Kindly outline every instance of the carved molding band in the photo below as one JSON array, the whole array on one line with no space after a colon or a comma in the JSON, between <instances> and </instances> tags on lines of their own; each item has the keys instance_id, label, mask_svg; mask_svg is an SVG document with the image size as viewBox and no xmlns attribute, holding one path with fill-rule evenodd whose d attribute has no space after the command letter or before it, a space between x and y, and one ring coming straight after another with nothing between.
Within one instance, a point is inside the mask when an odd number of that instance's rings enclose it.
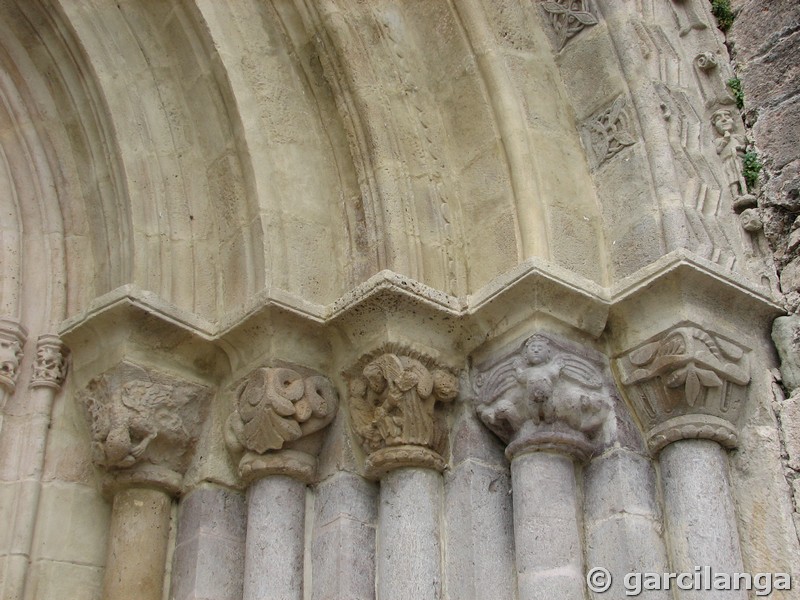
<instances>
[{"instance_id":1,"label":"carved molding band","mask_svg":"<svg viewBox=\"0 0 800 600\"><path fill-rule=\"evenodd\" d=\"M0 322L0 384L6 389L9 394L14 392L20 364L23 356L23 347L27 338L27 332L23 326L14 320L3 318Z\"/></svg>"},{"instance_id":2,"label":"carved molding band","mask_svg":"<svg viewBox=\"0 0 800 600\"><path fill-rule=\"evenodd\" d=\"M58 336L47 334L39 337L37 343L37 351L31 382L31 387L49 387L55 389L59 389L63 383L67 373L66 348Z\"/></svg>"},{"instance_id":3,"label":"carved molding band","mask_svg":"<svg viewBox=\"0 0 800 600\"><path fill-rule=\"evenodd\" d=\"M385 353L373 359L349 380L350 410L352 427L362 447L367 454L366 469L368 476L377 477L395 468L411 466L444 470L445 462L441 457L446 445L446 431L435 409L437 402L452 402L458 394L458 380L453 374L443 368L427 366L417 358L401 354Z\"/></svg>"},{"instance_id":4,"label":"carved molding band","mask_svg":"<svg viewBox=\"0 0 800 600\"><path fill-rule=\"evenodd\" d=\"M694 326L683 326L668 331L655 341L645 343L618 360L618 366L634 410L647 431L648 444L652 452L657 452L670 442L686 438L702 438L715 440L728 448L736 446L738 417L746 396L746 387L750 379L744 348Z\"/></svg>"},{"instance_id":5,"label":"carved molding band","mask_svg":"<svg viewBox=\"0 0 800 600\"><path fill-rule=\"evenodd\" d=\"M324 428L334 419L338 406L338 396L332 384L327 378L317 375L306 377L289 368L262 368L254 370L237 389L235 407L226 424L225 438L230 452L237 456L242 455L239 462L239 475L247 482L271 474L289 475L306 482L312 481L316 471L316 458L311 454L291 448L292 443Z\"/></svg>"},{"instance_id":6,"label":"carved molding band","mask_svg":"<svg viewBox=\"0 0 800 600\"><path fill-rule=\"evenodd\" d=\"M477 413L487 427L507 443L506 454L510 460L521 453L544 450L556 450L584 460L592 454L596 446L596 438L611 413L612 404L599 367L586 358L570 352L549 336L535 334L513 353L502 358L476 377L477 399Z\"/></svg>"},{"instance_id":7,"label":"carved molding band","mask_svg":"<svg viewBox=\"0 0 800 600\"><path fill-rule=\"evenodd\" d=\"M93 463L107 472L110 477L105 486L110 491L124 485L152 485L174 493L193 456L202 423L205 419L210 390L203 386L127 362L122 363L91 381L79 397L91 425Z\"/></svg>"}]
</instances>

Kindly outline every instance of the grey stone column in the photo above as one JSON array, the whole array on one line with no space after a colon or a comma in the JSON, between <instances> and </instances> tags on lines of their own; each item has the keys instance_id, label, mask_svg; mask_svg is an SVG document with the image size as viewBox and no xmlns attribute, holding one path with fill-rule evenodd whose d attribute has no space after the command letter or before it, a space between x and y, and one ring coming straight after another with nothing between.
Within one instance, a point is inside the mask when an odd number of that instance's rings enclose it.
<instances>
[{"instance_id":1,"label":"grey stone column","mask_svg":"<svg viewBox=\"0 0 800 600\"><path fill-rule=\"evenodd\" d=\"M564 454L533 450L513 456L511 464L514 514L514 530L519 598L523 600L584 600L584 575L580 515L573 457Z\"/></svg>"},{"instance_id":2,"label":"grey stone column","mask_svg":"<svg viewBox=\"0 0 800 600\"><path fill-rule=\"evenodd\" d=\"M728 452L715 441L704 439L683 439L668 444L660 453L661 476L663 486L667 529L671 543L673 571L693 573L696 566L709 567L715 572L731 574L744 572L742 557L728 473ZM704 600L720 598L747 600L747 591L679 591L677 597Z\"/></svg>"},{"instance_id":3,"label":"grey stone column","mask_svg":"<svg viewBox=\"0 0 800 600\"><path fill-rule=\"evenodd\" d=\"M378 521L377 560L377 595L380 600L437 600L442 597L441 530L442 476L434 469L411 467L403 467L391 471L383 476L381 482Z\"/></svg>"},{"instance_id":4,"label":"grey stone column","mask_svg":"<svg viewBox=\"0 0 800 600\"><path fill-rule=\"evenodd\" d=\"M306 486L305 482L283 475L268 475L252 483L247 490L247 529L244 571L244 600L303 600L303 574L305 535L305 502Z\"/></svg>"},{"instance_id":5,"label":"grey stone column","mask_svg":"<svg viewBox=\"0 0 800 600\"><path fill-rule=\"evenodd\" d=\"M436 403L452 402L458 394L458 381L453 374L425 357L391 353L384 353L358 364L349 375L350 416L353 428L367 456L365 466L368 477L381 480L377 540L376 577L377 596L382 600L440 600L442 596L442 535L441 513L443 498L442 472L446 464L441 455L446 439L443 421L435 413Z\"/></svg>"},{"instance_id":6,"label":"grey stone column","mask_svg":"<svg viewBox=\"0 0 800 600\"><path fill-rule=\"evenodd\" d=\"M738 439L738 416L747 397L747 385L750 379L745 349L722 337L693 325L683 325L671 329L632 350L617 361L623 383L629 388L632 406L646 429L647 442L652 454L659 457L673 572L694 573L695 567L709 567L711 571L730 574L744 570L728 473L728 457L725 449L735 447ZM720 597L742 599L747 598L747 592L726 592L710 590L690 591L677 590L677 598L708 599Z\"/></svg>"}]
</instances>

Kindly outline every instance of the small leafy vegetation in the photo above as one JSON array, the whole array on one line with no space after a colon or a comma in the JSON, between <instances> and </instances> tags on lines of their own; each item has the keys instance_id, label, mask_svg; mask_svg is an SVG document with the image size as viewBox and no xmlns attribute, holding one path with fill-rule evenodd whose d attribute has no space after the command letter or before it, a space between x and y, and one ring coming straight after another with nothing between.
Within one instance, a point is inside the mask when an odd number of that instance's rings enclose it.
<instances>
[{"instance_id":1,"label":"small leafy vegetation","mask_svg":"<svg viewBox=\"0 0 800 600\"><path fill-rule=\"evenodd\" d=\"M727 85L731 91L736 102L736 105L739 110L743 110L744 106L744 93L741 81L738 77L734 77L727 81Z\"/></svg>"},{"instance_id":2,"label":"small leafy vegetation","mask_svg":"<svg viewBox=\"0 0 800 600\"><path fill-rule=\"evenodd\" d=\"M757 154L754 150L749 150L742 156L743 164L743 175L749 191L751 191L755 188L758 181L759 174L763 166Z\"/></svg>"},{"instance_id":3,"label":"small leafy vegetation","mask_svg":"<svg viewBox=\"0 0 800 600\"><path fill-rule=\"evenodd\" d=\"M717 21L719 29L725 32L731 27L734 21L735 15L731 7L730 0L711 0L711 10Z\"/></svg>"}]
</instances>

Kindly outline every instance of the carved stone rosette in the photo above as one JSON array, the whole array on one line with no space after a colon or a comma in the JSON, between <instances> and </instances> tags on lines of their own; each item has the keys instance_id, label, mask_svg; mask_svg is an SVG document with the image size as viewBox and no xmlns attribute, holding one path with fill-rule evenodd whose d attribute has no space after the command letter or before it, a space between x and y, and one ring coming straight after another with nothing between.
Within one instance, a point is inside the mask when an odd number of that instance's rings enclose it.
<instances>
[{"instance_id":1,"label":"carved stone rosette","mask_svg":"<svg viewBox=\"0 0 800 600\"><path fill-rule=\"evenodd\" d=\"M714 440L730 449L736 445L738 432L737 423L741 408L746 398L746 387L750 379L745 353L745 348L693 326L681 326L668 331L655 340L645 343L619 359L617 364L633 408L646 430L649 448L654 454L673 441L689 438L701 438Z\"/></svg>"},{"instance_id":2,"label":"carved stone rosette","mask_svg":"<svg viewBox=\"0 0 800 600\"><path fill-rule=\"evenodd\" d=\"M10 395L14 392L20 364L23 356L23 347L27 338L27 332L23 326L14 320L3 318L0 322L0 384Z\"/></svg>"},{"instance_id":3,"label":"carved stone rosette","mask_svg":"<svg viewBox=\"0 0 800 600\"><path fill-rule=\"evenodd\" d=\"M239 459L238 467L240 476L246 483L269 474L287 475L306 482L312 482L316 474L318 443L314 449L305 443L310 435L323 429L334 419L338 406L338 396L331 382L321 375L304 376L290 368L258 368L247 376L236 390L235 409L226 422L225 438L230 452Z\"/></svg>"},{"instance_id":4,"label":"carved stone rosette","mask_svg":"<svg viewBox=\"0 0 800 600\"><path fill-rule=\"evenodd\" d=\"M349 376L350 415L352 427L362 447L367 454L366 465L367 476L376 477L399 467L410 466L433 469L442 472L446 465L442 457L446 444L446 430L436 410L436 404L452 402L458 396L458 380L454 374L421 356L414 357L404 353L396 354L387 352L369 360L366 365Z\"/></svg>"},{"instance_id":5,"label":"carved stone rosette","mask_svg":"<svg viewBox=\"0 0 800 600\"><path fill-rule=\"evenodd\" d=\"M31 388L42 387L48 387L56 390L60 388L64 381L67 371L67 349L58 336L46 334L38 337L36 358L34 363L31 384Z\"/></svg>"},{"instance_id":6,"label":"carved stone rosette","mask_svg":"<svg viewBox=\"0 0 800 600\"><path fill-rule=\"evenodd\" d=\"M157 487L171 494L179 492L182 477L192 459L202 424L205 419L210 392L209 388L163 373L127 362L122 363L91 381L79 396L90 422L92 437L92 455L94 464L104 470L108 476L104 484L105 491L112 492L121 487L140 486Z\"/></svg>"},{"instance_id":7,"label":"carved stone rosette","mask_svg":"<svg viewBox=\"0 0 800 600\"><path fill-rule=\"evenodd\" d=\"M507 354L485 367L476 376L477 412L484 424L507 444L506 455L510 460L523 453L541 450L552 450L568 454L579 460L586 460L595 452L598 437L612 410L611 395L604 381L600 365L584 356L573 353L550 336L536 334L529 338L511 354Z\"/></svg>"}]
</instances>

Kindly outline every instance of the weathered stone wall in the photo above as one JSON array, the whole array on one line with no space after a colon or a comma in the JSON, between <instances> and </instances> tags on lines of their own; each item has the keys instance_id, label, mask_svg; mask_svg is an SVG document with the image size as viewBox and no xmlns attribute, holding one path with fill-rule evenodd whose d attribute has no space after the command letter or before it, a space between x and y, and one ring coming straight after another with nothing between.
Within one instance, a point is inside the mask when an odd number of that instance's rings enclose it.
<instances>
[{"instance_id":1,"label":"weathered stone wall","mask_svg":"<svg viewBox=\"0 0 800 600\"><path fill-rule=\"evenodd\" d=\"M783 375L777 373L774 407L781 427L781 443L786 475L793 487L795 522L800 523L800 437L800 391L796 377L797 359L800 348L800 319L796 316L800 306L800 4L792 0L777 0L766 3L759 0L733 0L732 4L736 17L726 39L744 94L744 117L750 136L763 164L758 187L758 203L765 234L772 249L787 309L793 316L778 319L773 330L773 337L781 357Z\"/></svg>"}]
</instances>

